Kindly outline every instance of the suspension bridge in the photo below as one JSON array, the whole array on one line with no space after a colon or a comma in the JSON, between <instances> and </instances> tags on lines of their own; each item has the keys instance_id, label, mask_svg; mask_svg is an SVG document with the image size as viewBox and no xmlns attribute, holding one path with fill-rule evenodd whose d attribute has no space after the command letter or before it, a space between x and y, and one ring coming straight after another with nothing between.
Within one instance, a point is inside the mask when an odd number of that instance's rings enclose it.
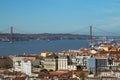
<instances>
[{"instance_id":1,"label":"suspension bridge","mask_svg":"<svg viewBox=\"0 0 120 80\"><path fill-rule=\"evenodd\" d=\"M47 39L52 38L50 36L52 35L46 34L33 34L26 32L22 30L16 29L15 27L11 26L10 28L4 29L0 31L0 41L8 41L12 42L15 41L19 41L33 39L37 39L42 38L39 36L42 36L43 39L46 39L44 38L43 37L47 37L46 38ZM101 29L96 27L88 26L83 28L82 28L72 32L66 33L67 34L75 34L71 37L76 36L75 39L77 36L80 40L81 37L82 39L84 35L85 37L83 38L90 39L91 43L93 39L93 35L95 38L99 38L94 36L98 36L103 37L109 36L111 38L118 38L119 36L119 34L117 33L115 33ZM61 34L57 35L54 35L54 37L58 39L60 37L61 40ZM68 36L68 40L70 36L70 35L65 35ZM78 36L79 33L80 36ZM15 33L18 32L20 33ZM116 36L118 37L115 37Z\"/></svg>"}]
</instances>

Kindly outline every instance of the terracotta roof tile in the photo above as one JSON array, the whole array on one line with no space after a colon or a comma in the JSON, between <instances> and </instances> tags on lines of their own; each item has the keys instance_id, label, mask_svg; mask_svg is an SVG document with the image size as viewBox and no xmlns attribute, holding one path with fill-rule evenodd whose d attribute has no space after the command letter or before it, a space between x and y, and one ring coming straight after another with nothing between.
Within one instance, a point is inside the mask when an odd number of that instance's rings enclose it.
<instances>
[{"instance_id":1,"label":"terracotta roof tile","mask_svg":"<svg viewBox=\"0 0 120 80\"><path fill-rule=\"evenodd\" d=\"M26 80L26 77L16 77L12 80Z\"/></svg>"}]
</instances>

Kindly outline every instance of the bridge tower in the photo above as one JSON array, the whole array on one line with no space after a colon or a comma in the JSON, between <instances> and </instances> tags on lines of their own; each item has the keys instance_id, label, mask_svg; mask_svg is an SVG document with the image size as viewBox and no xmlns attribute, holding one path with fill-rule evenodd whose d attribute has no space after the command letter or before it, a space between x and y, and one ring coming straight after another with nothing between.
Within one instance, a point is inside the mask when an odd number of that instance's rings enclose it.
<instances>
[{"instance_id":1,"label":"bridge tower","mask_svg":"<svg viewBox=\"0 0 120 80\"><path fill-rule=\"evenodd\" d=\"M13 42L13 26L11 26L10 29L10 42Z\"/></svg>"},{"instance_id":2,"label":"bridge tower","mask_svg":"<svg viewBox=\"0 0 120 80\"><path fill-rule=\"evenodd\" d=\"M92 43L92 26L90 26L90 43Z\"/></svg>"}]
</instances>

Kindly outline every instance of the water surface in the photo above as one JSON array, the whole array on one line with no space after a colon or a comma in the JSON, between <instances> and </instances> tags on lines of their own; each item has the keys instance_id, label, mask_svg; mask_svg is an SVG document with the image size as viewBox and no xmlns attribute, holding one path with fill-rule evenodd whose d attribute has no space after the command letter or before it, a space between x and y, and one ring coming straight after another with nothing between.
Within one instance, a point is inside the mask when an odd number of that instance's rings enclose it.
<instances>
[{"instance_id":1,"label":"water surface","mask_svg":"<svg viewBox=\"0 0 120 80\"><path fill-rule=\"evenodd\" d=\"M41 40L34 40L30 41L21 41L12 43L12 44L8 42L0 42L0 55L5 55L20 54L26 53L29 54L36 53L38 54L45 51L54 52L58 52L60 51L72 49L73 50L80 49L82 47L87 47L88 45L88 41L86 40L55 40L51 41Z\"/></svg>"}]
</instances>

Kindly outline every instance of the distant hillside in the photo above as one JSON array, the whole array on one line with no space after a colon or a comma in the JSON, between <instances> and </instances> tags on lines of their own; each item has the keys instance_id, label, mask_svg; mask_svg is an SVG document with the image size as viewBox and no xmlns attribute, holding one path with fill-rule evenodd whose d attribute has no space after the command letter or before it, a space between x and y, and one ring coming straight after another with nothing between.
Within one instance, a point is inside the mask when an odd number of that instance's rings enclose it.
<instances>
[{"instance_id":1,"label":"distant hillside","mask_svg":"<svg viewBox=\"0 0 120 80\"><path fill-rule=\"evenodd\" d=\"M51 34L47 33L39 34L15 34L11 36L12 35L5 33L7 34L0 34L0 41L9 41L11 38L16 41L28 40L32 40L30 39L35 40L55 40L68 39L89 39L89 35L85 35L73 34Z\"/></svg>"}]
</instances>

